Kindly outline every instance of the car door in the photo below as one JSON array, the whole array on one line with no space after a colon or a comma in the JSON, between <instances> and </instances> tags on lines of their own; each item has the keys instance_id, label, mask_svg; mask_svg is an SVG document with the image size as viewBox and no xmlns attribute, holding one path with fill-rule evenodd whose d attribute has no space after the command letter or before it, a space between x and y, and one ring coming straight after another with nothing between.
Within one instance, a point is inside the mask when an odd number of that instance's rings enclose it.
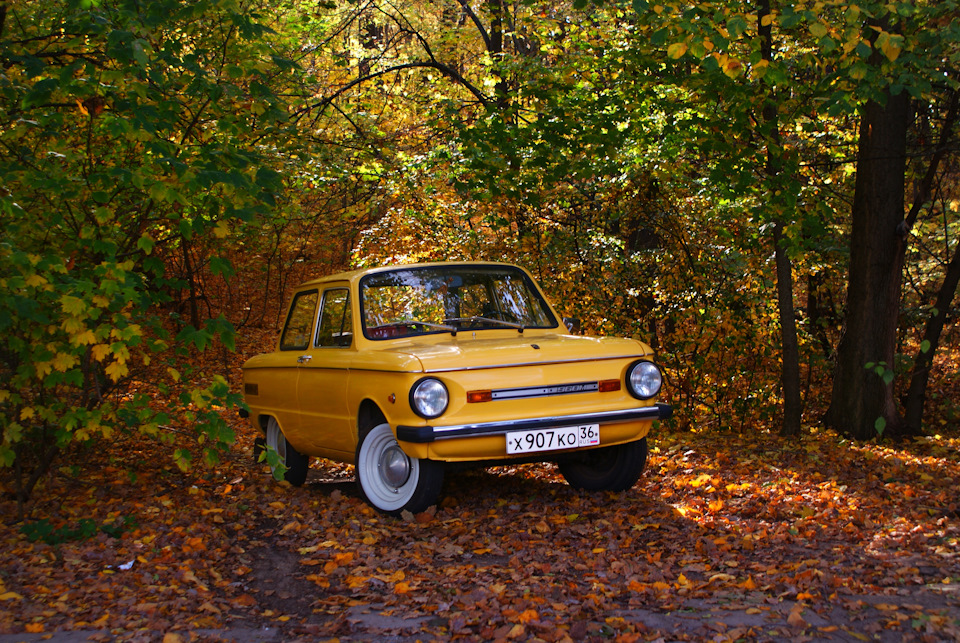
<instances>
[{"instance_id":1,"label":"car door","mask_svg":"<svg viewBox=\"0 0 960 643\"><path fill-rule=\"evenodd\" d=\"M270 376L259 385L261 398L267 407L274 409L274 414L285 436L298 450L302 445L300 406L295 394L300 368L305 362L309 353L319 299L319 289L312 289L296 293L290 305L288 315L281 334L278 352L269 367Z\"/></svg>"},{"instance_id":2,"label":"car door","mask_svg":"<svg viewBox=\"0 0 960 643\"><path fill-rule=\"evenodd\" d=\"M302 435L318 449L329 450L344 454L352 454L355 448L354 428L355 422L347 404L347 388L352 360L355 354L353 336L353 323L349 288L345 285L329 287L322 292L318 325L310 349L304 354L297 383L297 393L301 415L300 419Z\"/></svg>"}]
</instances>

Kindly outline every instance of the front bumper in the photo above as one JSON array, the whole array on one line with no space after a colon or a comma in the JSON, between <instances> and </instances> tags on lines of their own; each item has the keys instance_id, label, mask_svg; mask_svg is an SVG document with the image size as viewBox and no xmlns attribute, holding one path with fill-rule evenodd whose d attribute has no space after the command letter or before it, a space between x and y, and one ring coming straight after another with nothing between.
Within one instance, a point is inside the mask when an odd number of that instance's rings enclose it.
<instances>
[{"instance_id":1,"label":"front bumper","mask_svg":"<svg viewBox=\"0 0 960 643\"><path fill-rule=\"evenodd\" d=\"M525 419L497 422L442 426L407 426L401 425L397 427L397 438L401 441L424 444L440 440L497 435L503 435L509 432L592 424L606 424L666 419L672 416L672 406L659 403L653 406L624 410L552 417Z\"/></svg>"}]
</instances>

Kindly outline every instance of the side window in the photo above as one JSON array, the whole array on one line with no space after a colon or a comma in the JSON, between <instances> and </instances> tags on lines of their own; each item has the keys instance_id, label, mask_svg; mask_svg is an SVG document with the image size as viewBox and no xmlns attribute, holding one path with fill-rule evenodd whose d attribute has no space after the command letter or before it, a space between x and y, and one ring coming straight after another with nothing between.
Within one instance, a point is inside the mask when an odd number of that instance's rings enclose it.
<instances>
[{"instance_id":1,"label":"side window","mask_svg":"<svg viewBox=\"0 0 960 643\"><path fill-rule=\"evenodd\" d=\"M352 342L352 321L349 302L349 289L332 289L324 292L322 306L315 345L319 347L349 347Z\"/></svg>"},{"instance_id":2,"label":"side window","mask_svg":"<svg viewBox=\"0 0 960 643\"><path fill-rule=\"evenodd\" d=\"M318 291L305 291L297 294L294 299L280 340L280 350L304 350L308 349L318 298Z\"/></svg>"}]
</instances>

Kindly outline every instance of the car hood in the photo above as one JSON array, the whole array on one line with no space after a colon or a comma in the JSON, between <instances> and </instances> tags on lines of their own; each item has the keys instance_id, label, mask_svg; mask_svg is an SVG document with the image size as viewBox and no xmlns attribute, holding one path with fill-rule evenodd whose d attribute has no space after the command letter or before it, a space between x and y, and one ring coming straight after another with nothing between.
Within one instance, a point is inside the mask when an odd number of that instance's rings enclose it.
<instances>
[{"instance_id":1,"label":"car hood","mask_svg":"<svg viewBox=\"0 0 960 643\"><path fill-rule=\"evenodd\" d=\"M650 347L638 340L613 338L598 338L563 335L538 335L525 338L521 335L515 338L451 340L437 343L413 343L392 347L385 351L417 359L421 363L424 372L439 372L451 370L500 367L614 359L621 358L627 359L653 355Z\"/></svg>"}]
</instances>

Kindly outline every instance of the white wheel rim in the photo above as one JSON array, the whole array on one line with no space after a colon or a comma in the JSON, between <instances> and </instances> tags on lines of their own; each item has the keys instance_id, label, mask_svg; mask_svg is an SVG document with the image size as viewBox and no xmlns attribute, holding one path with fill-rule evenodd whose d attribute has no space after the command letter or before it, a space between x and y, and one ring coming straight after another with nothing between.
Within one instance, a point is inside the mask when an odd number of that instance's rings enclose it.
<instances>
[{"instance_id":1,"label":"white wheel rim","mask_svg":"<svg viewBox=\"0 0 960 643\"><path fill-rule=\"evenodd\" d=\"M283 436L279 426L274 418L270 418L268 422L266 434L266 442L267 446L275 450L279 456L281 462L286 464L286 440ZM276 467L271 467L271 471L275 471Z\"/></svg>"},{"instance_id":2,"label":"white wheel rim","mask_svg":"<svg viewBox=\"0 0 960 643\"><path fill-rule=\"evenodd\" d=\"M381 424L371 430L362 443L357 462L357 474L362 490L370 502L379 509L386 511L393 511L401 508L408 503L416 491L419 480L419 461L415 458L410 458L402 452L388 424Z\"/></svg>"}]
</instances>

